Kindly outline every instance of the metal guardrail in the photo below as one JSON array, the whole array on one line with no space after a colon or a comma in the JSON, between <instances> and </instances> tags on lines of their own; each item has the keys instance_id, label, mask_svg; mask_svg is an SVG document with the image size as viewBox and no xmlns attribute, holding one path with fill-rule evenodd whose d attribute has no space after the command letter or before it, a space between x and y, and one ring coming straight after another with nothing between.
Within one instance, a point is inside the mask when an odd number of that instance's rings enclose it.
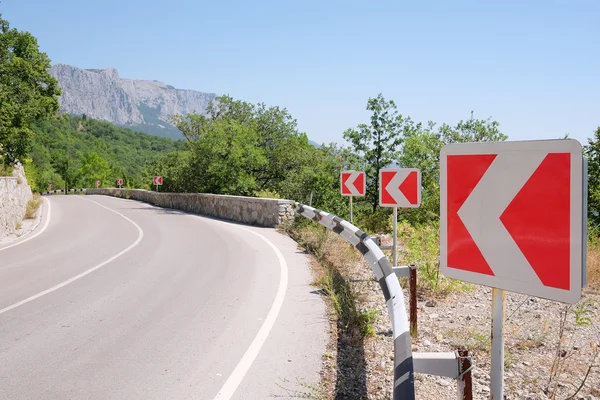
<instances>
[{"instance_id":1,"label":"metal guardrail","mask_svg":"<svg viewBox=\"0 0 600 400\"><path fill-rule=\"evenodd\" d=\"M66 191L62 189L57 189L50 191L43 192L40 194L45 195L52 195L59 194L64 195L70 193L85 193L87 189L85 188L81 188L77 189L70 189Z\"/></svg>"},{"instance_id":2,"label":"metal guardrail","mask_svg":"<svg viewBox=\"0 0 600 400\"><path fill-rule=\"evenodd\" d=\"M415 400L414 379L414 368L408 319L404 303L403 293L396 275L390 266L387 258L372 239L365 233L347 221L343 220L336 216L296 202L296 211L301 215L315 221L340 235L358 249L370 265L379 283L386 301L391 321L394 341L394 379L393 400Z\"/></svg>"},{"instance_id":3,"label":"metal guardrail","mask_svg":"<svg viewBox=\"0 0 600 400\"><path fill-rule=\"evenodd\" d=\"M394 358L395 362L393 400L415 400L414 373L420 373L451 378L458 380L458 400L472 400L472 388L471 371L474 365L466 350L461 350L454 352L412 353L411 342L411 336L416 337L417 310L416 285L416 269L414 265L391 268L388 260L381 250L393 246L381 246L379 238L370 237L352 224L336 216L303 204L296 203L296 212L303 216L320 224L340 235L358 249L370 265L381 287L385 298L392 323L394 342ZM397 278L399 276L410 277L410 334L402 289Z\"/></svg>"}]
</instances>

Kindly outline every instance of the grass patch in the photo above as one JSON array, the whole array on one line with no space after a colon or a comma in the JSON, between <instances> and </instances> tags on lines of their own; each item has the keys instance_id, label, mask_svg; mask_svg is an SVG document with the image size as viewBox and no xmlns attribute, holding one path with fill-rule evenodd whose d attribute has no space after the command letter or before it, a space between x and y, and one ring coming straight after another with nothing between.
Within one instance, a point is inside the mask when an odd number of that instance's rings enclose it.
<instances>
[{"instance_id":1,"label":"grass patch","mask_svg":"<svg viewBox=\"0 0 600 400\"><path fill-rule=\"evenodd\" d=\"M590 240L588 244L587 253L587 288L591 291L600 292L600 238L597 237Z\"/></svg>"},{"instance_id":2,"label":"grass patch","mask_svg":"<svg viewBox=\"0 0 600 400\"><path fill-rule=\"evenodd\" d=\"M15 230L17 230L17 231L21 229L22 227L22 223L20 222L16 222L15 226Z\"/></svg>"},{"instance_id":3,"label":"grass patch","mask_svg":"<svg viewBox=\"0 0 600 400\"><path fill-rule=\"evenodd\" d=\"M318 287L330 300L337 317L344 328L363 337L375 335L373 324L376 320L377 310L360 310L357 305L359 293L349 283L349 275L345 267L359 261L361 256L344 240L334 233L319 225L311 224L300 229L291 231L292 237L302 246L316 257L319 264L323 267L319 274L313 282L314 286Z\"/></svg>"},{"instance_id":4,"label":"grass patch","mask_svg":"<svg viewBox=\"0 0 600 400\"><path fill-rule=\"evenodd\" d=\"M411 264L417 266L418 282L418 290L428 292L429 295L434 295L443 297L453 292L463 292L473 290L474 286L470 284L456 280L443 277L440 273L439 266L440 242L439 233L440 231L439 222L433 222L427 225L420 225L414 226L405 221L398 224L398 240L401 245L398 251L399 264Z\"/></svg>"},{"instance_id":5,"label":"grass patch","mask_svg":"<svg viewBox=\"0 0 600 400\"><path fill-rule=\"evenodd\" d=\"M39 193L35 193L32 198L27 204L24 218L27 219L34 219L37 213L37 211L42 203L42 199Z\"/></svg>"},{"instance_id":6,"label":"grass patch","mask_svg":"<svg viewBox=\"0 0 600 400\"><path fill-rule=\"evenodd\" d=\"M448 338L453 346L459 349L467 350L471 353L478 353L482 352L488 354L491 350L491 338L489 330L485 331L475 327L473 330L465 329L452 329L447 331L444 336Z\"/></svg>"},{"instance_id":7,"label":"grass patch","mask_svg":"<svg viewBox=\"0 0 600 400\"><path fill-rule=\"evenodd\" d=\"M1 161L0 163L0 176L7 176L12 177L13 175L13 170L14 170L12 166L4 165Z\"/></svg>"},{"instance_id":8,"label":"grass patch","mask_svg":"<svg viewBox=\"0 0 600 400\"><path fill-rule=\"evenodd\" d=\"M307 220L296 218L294 222L286 227L286 232L308 252L314 255L316 259L314 286L318 287L329 303L330 315L333 321L335 332L335 344L337 348L334 374L333 378L324 377L324 385L332 388L326 391L333 393L333 398L343 398L364 399L368 398L366 379L366 363L364 345L365 339L376 334L375 323L378 317L378 310L362 309L359 305L362 299L362 295L352 282L352 272L362 258L359 252L338 235L313 222L306 223Z\"/></svg>"}]
</instances>

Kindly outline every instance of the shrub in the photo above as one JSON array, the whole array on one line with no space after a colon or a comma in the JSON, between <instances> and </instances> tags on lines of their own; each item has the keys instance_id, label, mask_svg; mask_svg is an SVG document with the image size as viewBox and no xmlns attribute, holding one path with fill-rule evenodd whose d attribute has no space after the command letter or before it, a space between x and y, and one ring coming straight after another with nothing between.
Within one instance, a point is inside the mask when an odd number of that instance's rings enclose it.
<instances>
[{"instance_id":1,"label":"shrub","mask_svg":"<svg viewBox=\"0 0 600 400\"><path fill-rule=\"evenodd\" d=\"M42 199L39 193L35 193L32 199L27 203L26 210L24 218L27 219L34 219L39 208L42 202Z\"/></svg>"}]
</instances>

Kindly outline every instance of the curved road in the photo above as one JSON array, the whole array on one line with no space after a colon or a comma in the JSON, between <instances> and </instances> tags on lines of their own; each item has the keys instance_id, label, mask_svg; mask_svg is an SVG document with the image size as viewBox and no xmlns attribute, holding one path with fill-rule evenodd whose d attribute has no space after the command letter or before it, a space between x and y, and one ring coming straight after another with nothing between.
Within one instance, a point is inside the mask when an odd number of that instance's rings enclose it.
<instances>
[{"instance_id":1,"label":"curved road","mask_svg":"<svg viewBox=\"0 0 600 400\"><path fill-rule=\"evenodd\" d=\"M45 199L43 220L37 230L24 240L0 247L0 399L243 399L292 398L297 382L317 383L327 337L327 324L323 302L309 285L311 279L306 257L298 251L294 242L273 230L236 225L175 211L156 208L143 203L101 196L53 196Z\"/></svg>"}]
</instances>

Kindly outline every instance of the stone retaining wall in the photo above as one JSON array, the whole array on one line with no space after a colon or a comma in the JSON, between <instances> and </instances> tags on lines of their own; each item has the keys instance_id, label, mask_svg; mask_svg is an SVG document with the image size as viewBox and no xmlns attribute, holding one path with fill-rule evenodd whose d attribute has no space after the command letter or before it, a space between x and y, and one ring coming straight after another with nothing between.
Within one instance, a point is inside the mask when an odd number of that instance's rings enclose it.
<instances>
[{"instance_id":1,"label":"stone retaining wall","mask_svg":"<svg viewBox=\"0 0 600 400\"><path fill-rule=\"evenodd\" d=\"M91 195L105 195L142 201L156 206L175 209L247 224L266 227L274 227L292 218L294 213L293 208L293 201L288 200L246 197L196 193L164 193L135 189L108 189L87 189L86 194Z\"/></svg>"},{"instance_id":2,"label":"stone retaining wall","mask_svg":"<svg viewBox=\"0 0 600 400\"><path fill-rule=\"evenodd\" d=\"M27 182L22 165L16 165L12 177L0 177L0 239L15 232L17 224L23 220L27 204L33 197L32 192Z\"/></svg>"}]
</instances>

